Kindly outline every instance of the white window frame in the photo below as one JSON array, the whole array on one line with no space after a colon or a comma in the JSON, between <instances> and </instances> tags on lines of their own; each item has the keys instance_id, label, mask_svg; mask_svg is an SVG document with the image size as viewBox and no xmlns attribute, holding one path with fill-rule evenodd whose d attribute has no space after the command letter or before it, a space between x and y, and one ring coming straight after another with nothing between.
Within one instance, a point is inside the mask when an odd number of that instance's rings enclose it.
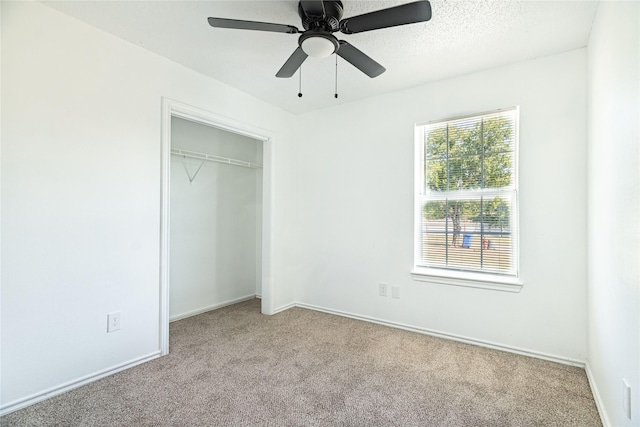
<instances>
[{"instance_id":1,"label":"white window frame","mask_svg":"<svg viewBox=\"0 0 640 427\"><path fill-rule=\"evenodd\" d=\"M414 204L414 261L411 273L414 280L445 285L461 286L511 292L519 292L524 284L520 277L519 264L519 250L520 246L519 231L519 141L519 106L438 120L416 123L414 127L415 147L415 162L414 177L415 181ZM424 195L424 126L448 122L462 119L489 115L505 111L515 111L515 124L516 132L514 144L514 168L515 208L512 213L511 220L515 226L513 230L515 243L512 251L513 273L506 275L487 272L452 270L444 268L428 267L421 266L422 246L422 222Z\"/></svg>"}]
</instances>

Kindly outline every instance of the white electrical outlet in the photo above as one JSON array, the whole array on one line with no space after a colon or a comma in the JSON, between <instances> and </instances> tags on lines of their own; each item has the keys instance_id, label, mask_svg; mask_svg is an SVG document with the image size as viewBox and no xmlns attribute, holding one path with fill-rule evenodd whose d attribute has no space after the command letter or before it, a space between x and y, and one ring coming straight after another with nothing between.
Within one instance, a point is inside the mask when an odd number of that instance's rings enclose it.
<instances>
[{"instance_id":1,"label":"white electrical outlet","mask_svg":"<svg viewBox=\"0 0 640 427\"><path fill-rule=\"evenodd\" d=\"M112 313L108 313L107 316L108 327L107 328L107 332L110 333L121 329L121 313L119 312L116 312Z\"/></svg>"},{"instance_id":2,"label":"white electrical outlet","mask_svg":"<svg viewBox=\"0 0 640 427\"><path fill-rule=\"evenodd\" d=\"M626 417L631 420L631 387L627 380L623 378L622 382L623 382L622 396L623 400L623 408L625 412Z\"/></svg>"},{"instance_id":3,"label":"white electrical outlet","mask_svg":"<svg viewBox=\"0 0 640 427\"><path fill-rule=\"evenodd\" d=\"M399 299L400 297L400 286L396 285L391 285L391 294L392 298Z\"/></svg>"},{"instance_id":4,"label":"white electrical outlet","mask_svg":"<svg viewBox=\"0 0 640 427\"><path fill-rule=\"evenodd\" d=\"M386 297L388 292L387 288L388 288L387 284L384 283L380 283L379 286L379 295L385 297Z\"/></svg>"}]
</instances>

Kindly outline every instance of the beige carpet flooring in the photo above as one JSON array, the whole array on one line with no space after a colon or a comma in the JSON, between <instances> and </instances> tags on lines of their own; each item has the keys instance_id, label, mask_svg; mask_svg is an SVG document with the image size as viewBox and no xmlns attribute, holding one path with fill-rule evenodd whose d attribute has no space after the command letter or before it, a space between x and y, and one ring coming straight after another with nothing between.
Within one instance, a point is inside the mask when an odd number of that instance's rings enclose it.
<instances>
[{"instance_id":1,"label":"beige carpet flooring","mask_svg":"<svg viewBox=\"0 0 640 427\"><path fill-rule=\"evenodd\" d=\"M600 421L585 373L582 369L298 308L294 308L273 316L261 316L257 299L171 323L170 355L116 374L0 418L1 426L564 426L601 426Z\"/></svg>"}]
</instances>

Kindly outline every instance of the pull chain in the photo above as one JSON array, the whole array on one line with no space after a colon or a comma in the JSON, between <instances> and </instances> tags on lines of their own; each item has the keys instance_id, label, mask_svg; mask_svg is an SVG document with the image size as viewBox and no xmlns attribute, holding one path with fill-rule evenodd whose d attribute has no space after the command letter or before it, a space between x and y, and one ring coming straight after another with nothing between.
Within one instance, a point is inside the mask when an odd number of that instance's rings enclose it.
<instances>
[{"instance_id":1,"label":"pull chain","mask_svg":"<svg viewBox=\"0 0 640 427\"><path fill-rule=\"evenodd\" d=\"M298 97L302 97L301 88L301 82L302 66L300 66L299 71L299 90Z\"/></svg>"},{"instance_id":2,"label":"pull chain","mask_svg":"<svg viewBox=\"0 0 640 427\"><path fill-rule=\"evenodd\" d=\"M337 100L338 96L338 88L337 90L338 84L338 58L336 53L335 56L335 60L336 58L335 65L335 91L334 96Z\"/></svg>"}]
</instances>

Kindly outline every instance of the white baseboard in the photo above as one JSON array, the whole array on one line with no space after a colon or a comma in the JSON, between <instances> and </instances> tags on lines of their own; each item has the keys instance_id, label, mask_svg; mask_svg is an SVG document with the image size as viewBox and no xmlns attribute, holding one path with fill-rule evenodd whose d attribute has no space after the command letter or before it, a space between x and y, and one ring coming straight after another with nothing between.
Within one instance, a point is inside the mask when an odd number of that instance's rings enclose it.
<instances>
[{"instance_id":1,"label":"white baseboard","mask_svg":"<svg viewBox=\"0 0 640 427\"><path fill-rule=\"evenodd\" d=\"M0 416L10 413L79 387L102 378L157 358L161 356L161 350L152 353L97 372L45 390L0 406ZM220 308L256 298L255 294L246 296L209 306L171 317L170 322L175 321Z\"/></svg>"},{"instance_id":2,"label":"white baseboard","mask_svg":"<svg viewBox=\"0 0 640 427\"><path fill-rule=\"evenodd\" d=\"M291 303L284 305L274 309L273 314L277 314L278 313L289 309L297 306L297 304L295 303Z\"/></svg>"},{"instance_id":3,"label":"white baseboard","mask_svg":"<svg viewBox=\"0 0 640 427\"><path fill-rule=\"evenodd\" d=\"M539 352L443 332L375 318L303 303L290 303L275 309L273 315L294 307L298 307L359 320L438 337L527 356L573 366L584 368L586 372L604 427L611 426L588 363L578 360ZM10 413L102 378L151 360L160 357L161 353L160 350L152 353L97 372L63 384L0 406L0 416ZM199 309L171 317L170 322L182 319L230 305L256 298L256 294L243 297Z\"/></svg>"},{"instance_id":4,"label":"white baseboard","mask_svg":"<svg viewBox=\"0 0 640 427\"><path fill-rule=\"evenodd\" d=\"M8 403L0 407L0 417L7 414L18 410L79 387L113 374L160 357L161 353L160 350L146 355L82 377L28 396Z\"/></svg>"},{"instance_id":5,"label":"white baseboard","mask_svg":"<svg viewBox=\"0 0 640 427\"><path fill-rule=\"evenodd\" d=\"M458 335L425 328L408 325L397 322L388 321L372 317L359 315L351 313L303 303L296 303L295 306L341 316L374 323L405 330L442 338L466 343L508 352L536 358L573 366L584 368L586 363L583 361L521 348Z\"/></svg>"},{"instance_id":6,"label":"white baseboard","mask_svg":"<svg viewBox=\"0 0 640 427\"><path fill-rule=\"evenodd\" d=\"M197 315L224 307L257 298L255 294L252 294L234 299L211 305L169 317L169 321L172 322L180 320Z\"/></svg>"},{"instance_id":7,"label":"white baseboard","mask_svg":"<svg viewBox=\"0 0 640 427\"><path fill-rule=\"evenodd\" d=\"M594 397L595 403L603 425L603 427L611 427L612 425L609 419L602 399L600 394L588 360L587 360L585 364L585 369L586 373L592 393Z\"/></svg>"}]
</instances>

